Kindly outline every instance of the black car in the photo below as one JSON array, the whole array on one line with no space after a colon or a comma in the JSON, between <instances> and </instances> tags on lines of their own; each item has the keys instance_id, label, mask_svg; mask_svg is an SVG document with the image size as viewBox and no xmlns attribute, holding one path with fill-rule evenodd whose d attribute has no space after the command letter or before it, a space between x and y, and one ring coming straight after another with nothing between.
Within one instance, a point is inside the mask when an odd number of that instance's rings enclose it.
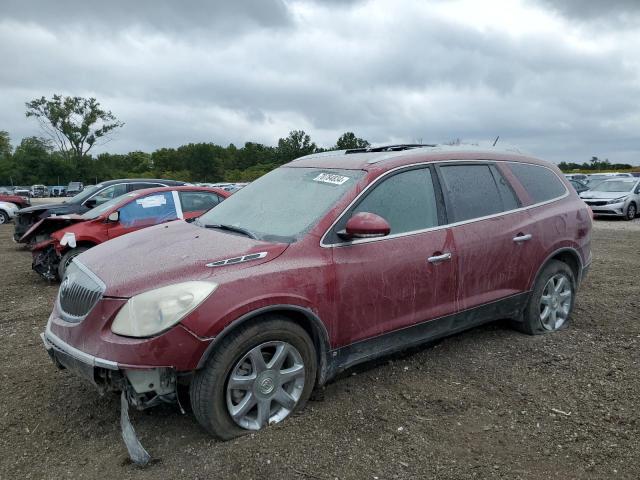
<instances>
[{"instance_id":1,"label":"black car","mask_svg":"<svg viewBox=\"0 0 640 480\"><path fill-rule=\"evenodd\" d=\"M168 186L188 185L188 183L174 180L154 179L117 179L84 188L80 193L61 203L55 203L33 206L19 210L14 220L15 224L14 238L16 242L20 242L22 238L32 225L44 218L55 215L81 214L111 199L135 190L149 188ZM37 243L38 238L29 240Z\"/></svg>"}]
</instances>

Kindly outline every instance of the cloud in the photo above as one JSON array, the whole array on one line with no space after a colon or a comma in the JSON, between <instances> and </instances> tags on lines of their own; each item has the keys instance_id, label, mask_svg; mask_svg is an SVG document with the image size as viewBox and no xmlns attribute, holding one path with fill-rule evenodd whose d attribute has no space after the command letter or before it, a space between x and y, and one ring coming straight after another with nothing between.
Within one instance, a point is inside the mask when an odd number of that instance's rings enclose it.
<instances>
[{"instance_id":1,"label":"cloud","mask_svg":"<svg viewBox=\"0 0 640 480\"><path fill-rule=\"evenodd\" d=\"M555 6L540 2L408 1L375 0L344 2L283 1L225 2L113 2L95 5L85 2L42 2L37 9L30 3L11 0L0 5L0 55L11 67L0 69L0 129L8 130L15 140L38 132L34 121L24 119L24 101L54 93L95 96L127 124L114 141L102 148L112 151L147 150L195 141L242 144L248 140L273 144L292 129L305 129L318 144L329 146L347 129L376 144L391 141L444 141L458 137L471 141L489 141L497 136L551 160L583 160L595 155L617 161L640 163L640 120L634 99L640 98L640 35L633 29L602 27L596 32L583 22L571 21L568 11L559 16Z\"/></svg>"}]
</instances>

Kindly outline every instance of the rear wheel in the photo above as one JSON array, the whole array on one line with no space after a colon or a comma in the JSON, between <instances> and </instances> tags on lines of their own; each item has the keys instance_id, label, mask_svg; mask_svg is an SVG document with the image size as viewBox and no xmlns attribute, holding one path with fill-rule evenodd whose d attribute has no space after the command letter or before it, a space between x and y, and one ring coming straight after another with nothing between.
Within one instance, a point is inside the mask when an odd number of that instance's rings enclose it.
<instances>
[{"instance_id":1,"label":"rear wheel","mask_svg":"<svg viewBox=\"0 0 640 480\"><path fill-rule=\"evenodd\" d=\"M628 206L626 211L625 214L625 219L628 220L632 220L636 217L637 213L637 207L635 203L631 202Z\"/></svg>"},{"instance_id":2,"label":"rear wheel","mask_svg":"<svg viewBox=\"0 0 640 480\"><path fill-rule=\"evenodd\" d=\"M0 224L5 224L9 222L9 217L7 213L3 211L0 211Z\"/></svg>"},{"instance_id":3,"label":"rear wheel","mask_svg":"<svg viewBox=\"0 0 640 480\"><path fill-rule=\"evenodd\" d=\"M207 362L206 366L195 374L190 389L192 409L199 423L208 431L219 439L226 440L254 431L284 420L293 412L303 407L310 395L315 383L317 363L313 342L303 328L282 317L267 316L248 326L239 328L225 338Z\"/></svg>"},{"instance_id":4,"label":"rear wheel","mask_svg":"<svg viewBox=\"0 0 640 480\"><path fill-rule=\"evenodd\" d=\"M543 269L536 282L523 316L523 322L519 322L515 325L525 333L533 335L548 333L567 328L574 303L576 285L574 273L568 265L558 260L553 260Z\"/></svg>"},{"instance_id":5,"label":"rear wheel","mask_svg":"<svg viewBox=\"0 0 640 480\"><path fill-rule=\"evenodd\" d=\"M68 266L74 258L90 248L87 247L77 247L67 251L62 257L58 266L58 274L59 280L62 280Z\"/></svg>"}]
</instances>

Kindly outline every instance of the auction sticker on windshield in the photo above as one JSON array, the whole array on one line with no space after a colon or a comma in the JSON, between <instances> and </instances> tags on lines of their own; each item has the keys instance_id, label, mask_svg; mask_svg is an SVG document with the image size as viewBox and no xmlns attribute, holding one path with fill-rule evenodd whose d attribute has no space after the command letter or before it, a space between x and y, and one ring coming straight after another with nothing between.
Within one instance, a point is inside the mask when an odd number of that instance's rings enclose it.
<instances>
[{"instance_id":1,"label":"auction sticker on windshield","mask_svg":"<svg viewBox=\"0 0 640 480\"><path fill-rule=\"evenodd\" d=\"M325 173L321 173L313 179L314 181L338 185L342 185L349 180L349 177L333 174Z\"/></svg>"}]
</instances>

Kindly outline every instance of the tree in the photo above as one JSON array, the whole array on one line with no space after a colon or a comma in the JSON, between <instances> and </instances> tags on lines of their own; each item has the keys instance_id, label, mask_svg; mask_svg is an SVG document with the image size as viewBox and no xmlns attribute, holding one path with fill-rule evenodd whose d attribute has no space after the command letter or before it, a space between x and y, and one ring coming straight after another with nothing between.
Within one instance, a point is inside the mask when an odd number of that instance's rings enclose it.
<instances>
[{"instance_id":1,"label":"tree","mask_svg":"<svg viewBox=\"0 0 640 480\"><path fill-rule=\"evenodd\" d=\"M0 158L3 158L11 154L12 148L9 134L5 131L0 131Z\"/></svg>"},{"instance_id":2,"label":"tree","mask_svg":"<svg viewBox=\"0 0 640 480\"><path fill-rule=\"evenodd\" d=\"M302 130L294 130L289 133L288 138L280 138L278 142L277 152L278 154L277 162L280 164L286 163L296 158L313 153L317 150L316 144L312 142L309 135Z\"/></svg>"},{"instance_id":3,"label":"tree","mask_svg":"<svg viewBox=\"0 0 640 480\"><path fill-rule=\"evenodd\" d=\"M362 148L366 148L370 146L370 143L366 140L356 137L353 132L346 132L337 139L335 148L339 150L351 149Z\"/></svg>"},{"instance_id":4,"label":"tree","mask_svg":"<svg viewBox=\"0 0 640 480\"><path fill-rule=\"evenodd\" d=\"M109 111L103 110L95 98L87 98L56 95L49 99L42 97L26 103L26 116L36 118L44 131L55 143L64 156L70 160L77 160L83 158L97 142L106 143L114 131L124 125Z\"/></svg>"}]
</instances>

